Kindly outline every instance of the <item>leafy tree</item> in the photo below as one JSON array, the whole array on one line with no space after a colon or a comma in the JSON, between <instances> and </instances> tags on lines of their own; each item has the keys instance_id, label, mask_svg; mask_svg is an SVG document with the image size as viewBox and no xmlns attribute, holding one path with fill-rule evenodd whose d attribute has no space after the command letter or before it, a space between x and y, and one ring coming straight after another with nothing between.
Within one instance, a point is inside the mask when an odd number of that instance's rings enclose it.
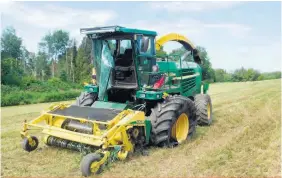
<instances>
[{"instance_id":1,"label":"leafy tree","mask_svg":"<svg viewBox=\"0 0 282 178\"><path fill-rule=\"evenodd\" d=\"M92 45L91 40L86 37L84 37L81 44L78 49L77 56L75 63L76 68L75 69L75 77L76 75L75 81L78 82L90 81L91 79L91 71L93 67L93 60L91 52L92 50Z\"/></svg>"},{"instance_id":2,"label":"leafy tree","mask_svg":"<svg viewBox=\"0 0 282 178\"><path fill-rule=\"evenodd\" d=\"M17 63L17 59L13 58L3 58L5 59L1 59L1 83L5 85L20 85L21 80L23 76L23 73L22 66Z\"/></svg>"},{"instance_id":3,"label":"leafy tree","mask_svg":"<svg viewBox=\"0 0 282 178\"><path fill-rule=\"evenodd\" d=\"M273 72L266 72L261 74L265 80L273 79L277 79L281 78L281 71L277 71Z\"/></svg>"},{"instance_id":4,"label":"leafy tree","mask_svg":"<svg viewBox=\"0 0 282 178\"><path fill-rule=\"evenodd\" d=\"M12 27L6 27L8 28L4 29L1 39L1 59L10 57L8 58L20 59L21 54L22 40L21 38L16 35L16 30Z\"/></svg>"},{"instance_id":5,"label":"leafy tree","mask_svg":"<svg viewBox=\"0 0 282 178\"><path fill-rule=\"evenodd\" d=\"M69 69L67 74L70 81L74 82L75 80L75 72L76 64L77 52L77 48L75 39L74 38L71 42L70 46L67 51L66 57L68 69ZM70 60L67 60L68 59ZM68 62L69 61L71 62Z\"/></svg>"},{"instance_id":6,"label":"leafy tree","mask_svg":"<svg viewBox=\"0 0 282 178\"><path fill-rule=\"evenodd\" d=\"M179 61L179 57L182 57L184 55L185 51L186 50L182 47L177 49L172 50L171 54L170 52L169 55L170 57L168 58L172 61L177 61L178 62Z\"/></svg>"},{"instance_id":7,"label":"leafy tree","mask_svg":"<svg viewBox=\"0 0 282 178\"><path fill-rule=\"evenodd\" d=\"M156 53L156 57L161 58L163 58L167 56L168 55L166 51L163 50L163 46L161 46L160 50L157 50Z\"/></svg>"},{"instance_id":8,"label":"leafy tree","mask_svg":"<svg viewBox=\"0 0 282 178\"><path fill-rule=\"evenodd\" d=\"M257 80L260 81L265 79L264 75L262 73L258 78Z\"/></svg>"},{"instance_id":9,"label":"leafy tree","mask_svg":"<svg viewBox=\"0 0 282 178\"><path fill-rule=\"evenodd\" d=\"M28 60L30 56L29 57L30 52L23 46L22 45L21 50L20 57L21 63L23 67L23 70L25 74L29 74L31 72L29 71L28 70L28 65L27 67L28 63Z\"/></svg>"},{"instance_id":10,"label":"leafy tree","mask_svg":"<svg viewBox=\"0 0 282 178\"><path fill-rule=\"evenodd\" d=\"M215 82L224 82L225 81L224 76L226 73L224 69L215 69Z\"/></svg>"},{"instance_id":11,"label":"leafy tree","mask_svg":"<svg viewBox=\"0 0 282 178\"><path fill-rule=\"evenodd\" d=\"M254 81L258 80L259 76L260 76L260 72L251 68L247 69L246 69L242 67L242 68L235 70L233 74L232 75L232 81L238 82L243 81ZM261 77L260 78L261 80Z\"/></svg>"},{"instance_id":12,"label":"leafy tree","mask_svg":"<svg viewBox=\"0 0 282 178\"><path fill-rule=\"evenodd\" d=\"M230 82L231 80L231 74L226 72L226 70L222 69L216 69L214 70L215 72L215 82Z\"/></svg>"},{"instance_id":13,"label":"leafy tree","mask_svg":"<svg viewBox=\"0 0 282 178\"><path fill-rule=\"evenodd\" d=\"M55 66L58 60L59 56L63 55L65 53L69 39L69 33L65 31L61 30L57 30L52 33L49 33L44 36L42 40L39 44L40 48L40 50L46 52L48 55L49 60L51 61L52 69L52 77L55 77L55 72L56 74L55 67Z\"/></svg>"},{"instance_id":14,"label":"leafy tree","mask_svg":"<svg viewBox=\"0 0 282 178\"><path fill-rule=\"evenodd\" d=\"M16 30L12 27L7 27L6 30L5 28L1 37L1 82L2 84L11 85L20 85L21 80L24 75L24 74L26 67L26 60L29 53L22 44L22 39L16 35Z\"/></svg>"},{"instance_id":15,"label":"leafy tree","mask_svg":"<svg viewBox=\"0 0 282 178\"><path fill-rule=\"evenodd\" d=\"M60 79L65 82L67 81L67 74L65 70L62 70L60 74Z\"/></svg>"},{"instance_id":16,"label":"leafy tree","mask_svg":"<svg viewBox=\"0 0 282 178\"><path fill-rule=\"evenodd\" d=\"M50 62L48 60L48 55L44 52L39 52L36 57L35 62L35 75L38 79L42 80L46 80L50 77L51 73L50 68Z\"/></svg>"},{"instance_id":17,"label":"leafy tree","mask_svg":"<svg viewBox=\"0 0 282 178\"><path fill-rule=\"evenodd\" d=\"M32 75L30 76L36 77L36 54L34 53L29 52L29 54L26 62L27 62L26 66L27 70L27 75Z\"/></svg>"},{"instance_id":18,"label":"leafy tree","mask_svg":"<svg viewBox=\"0 0 282 178\"><path fill-rule=\"evenodd\" d=\"M211 82L214 82L215 74L214 69L212 67L212 63L211 65L210 59L208 55L208 53L204 47L198 46L195 48L199 51L199 55L202 60L202 65L201 63L202 70L203 80L207 80Z\"/></svg>"}]
</instances>

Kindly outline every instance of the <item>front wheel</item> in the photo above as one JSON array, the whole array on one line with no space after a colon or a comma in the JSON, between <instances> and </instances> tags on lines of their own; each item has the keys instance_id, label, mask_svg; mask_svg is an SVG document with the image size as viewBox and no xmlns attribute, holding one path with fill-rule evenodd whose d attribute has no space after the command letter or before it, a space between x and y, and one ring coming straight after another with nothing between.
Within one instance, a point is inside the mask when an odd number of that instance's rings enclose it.
<instances>
[{"instance_id":1,"label":"front wheel","mask_svg":"<svg viewBox=\"0 0 282 178\"><path fill-rule=\"evenodd\" d=\"M207 126L211 125L213 117L212 116L212 104L210 96L207 94L199 94L195 96L195 100L196 112L198 125L203 126Z\"/></svg>"},{"instance_id":2,"label":"front wheel","mask_svg":"<svg viewBox=\"0 0 282 178\"><path fill-rule=\"evenodd\" d=\"M100 162L102 158L100 154L96 153L90 153L83 157L82 161L81 162L81 171L83 176L86 177L90 176L92 174L99 174L102 170Z\"/></svg>"},{"instance_id":3,"label":"front wheel","mask_svg":"<svg viewBox=\"0 0 282 178\"><path fill-rule=\"evenodd\" d=\"M196 123L196 119L194 102L190 99L183 96L177 95L170 96L162 103L158 103L157 106L152 109L152 112L149 118L151 121L152 126L151 135L151 143L156 146L168 146L181 143L191 137L195 131Z\"/></svg>"},{"instance_id":4,"label":"front wheel","mask_svg":"<svg viewBox=\"0 0 282 178\"><path fill-rule=\"evenodd\" d=\"M32 136L29 138L24 138L23 143L22 141L22 146L25 151L30 152L34 150L38 147L39 142L37 138L38 137Z\"/></svg>"}]
</instances>

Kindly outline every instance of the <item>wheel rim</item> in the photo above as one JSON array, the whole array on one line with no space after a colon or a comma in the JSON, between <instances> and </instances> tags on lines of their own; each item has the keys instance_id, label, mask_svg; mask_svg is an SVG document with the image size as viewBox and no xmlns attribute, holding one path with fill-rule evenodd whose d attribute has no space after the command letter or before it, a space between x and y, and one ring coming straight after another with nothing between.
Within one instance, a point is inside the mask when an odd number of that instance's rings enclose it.
<instances>
[{"instance_id":1,"label":"wheel rim","mask_svg":"<svg viewBox=\"0 0 282 178\"><path fill-rule=\"evenodd\" d=\"M35 147L36 145L36 141L34 139L30 138L32 140L29 140L29 144L31 147Z\"/></svg>"},{"instance_id":2,"label":"wheel rim","mask_svg":"<svg viewBox=\"0 0 282 178\"><path fill-rule=\"evenodd\" d=\"M125 160L128 154L128 151L124 151L122 150L118 152L118 155L117 155L120 160Z\"/></svg>"},{"instance_id":3,"label":"wheel rim","mask_svg":"<svg viewBox=\"0 0 282 178\"><path fill-rule=\"evenodd\" d=\"M184 142L182 141L186 140L187 136L189 132L189 121L188 116L184 113L182 113L178 118L174 124L172 128L171 136L179 143Z\"/></svg>"},{"instance_id":4,"label":"wheel rim","mask_svg":"<svg viewBox=\"0 0 282 178\"><path fill-rule=\"evenodd\" d=\"M92 173L96 173L99 169L100 165L99 166L99 162L93 162L90 167Z\"/></svg>"},{"instance_id":5,"label":"wheel rim","mask_svg":"<svg viewBox=\"0 0 282 178\"><path fill-rule=\"evenodd\" d=\"M208 118L210 121L211 115L211 110L210 103L207 104L207 110Z\"/></svg>"},{"instance_id":6,"label":"wheel rim","mask_svg":"<svg viewBox=\"0 0 282 178\"><path fill-rule=\"evenodd\" d=\"M36 146L36 142L34 140L31 142L31 146L34 147Z\"/></svg>"}]
</instances>

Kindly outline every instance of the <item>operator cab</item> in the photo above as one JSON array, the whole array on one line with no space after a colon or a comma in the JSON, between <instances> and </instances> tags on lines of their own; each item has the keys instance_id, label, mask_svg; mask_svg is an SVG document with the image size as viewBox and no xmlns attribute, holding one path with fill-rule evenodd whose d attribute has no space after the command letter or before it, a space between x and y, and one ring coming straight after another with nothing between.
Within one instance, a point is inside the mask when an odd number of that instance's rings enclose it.
<instances>
[{"instance_id":1,"label":"operator cab","mask_svg":"<svg viewBox=\"0 0 282 178\"><path fill-rule=\"evenodd\" d=\"M134 45L130 36L126 39L117 39L113 40L115 44L112 50L113 52L114 66L112 74L112 82L113 88L132 89L136 89L137 87L137 81L136 77L135 64L133 59L134 55L133 45L134 47Z\"/></svg>"},{"instance_id":2,"label":"operator cab","mask_svg":"<svg viewBox=\"0 0 282 178\"><path fill-rule=\"evenodd\" d=\"M124 102L134 100L133 96L135 95L135 91L139 88L138 83L138 77L137 77L139 68L137 67L143 60L148 59L148 56L154 56L155 51L154 47L154 43L156 32L152 31L133 29L116 26L112 26L106 27L87 28L81 29L81 33L85 33L93 42L94 65L97 73L96 79L99 85L99 93L103 93L108 97L108 101L115 101ZM144 54L144 57L139 57L140 53Z\"/></svg>"}]
</instances>

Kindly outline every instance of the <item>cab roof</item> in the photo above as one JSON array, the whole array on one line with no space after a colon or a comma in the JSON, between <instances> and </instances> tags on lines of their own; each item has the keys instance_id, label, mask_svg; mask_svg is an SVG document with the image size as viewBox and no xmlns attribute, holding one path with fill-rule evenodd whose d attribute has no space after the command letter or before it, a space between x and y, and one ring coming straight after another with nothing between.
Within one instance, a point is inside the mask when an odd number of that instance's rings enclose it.
<instances>
[{"instance_id":1,"label":"cab roof","mask_svg":"<svg viewBox=\"0 0 282 178\"><path fill-rule=\"evenodd\" d=\"M153 31L137 29L128 28L119 26L106 26L104 27L85 28L81 28L80 31L83 34L91 35L92 34L110 33L119 33L136 34L140 34L152 36L156 36L158 34L154 31Z\"/></svg>"}]
</instances>

